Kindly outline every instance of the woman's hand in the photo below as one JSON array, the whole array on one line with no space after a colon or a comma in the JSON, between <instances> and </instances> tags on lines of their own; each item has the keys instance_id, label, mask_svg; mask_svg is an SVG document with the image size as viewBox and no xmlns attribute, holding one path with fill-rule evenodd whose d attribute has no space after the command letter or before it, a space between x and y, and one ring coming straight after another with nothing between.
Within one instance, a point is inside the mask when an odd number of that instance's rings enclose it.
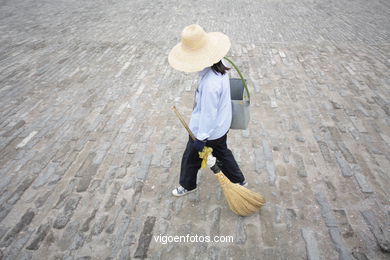
<instances>
[{"instance_id":1,"label":"woman's hand","mask_svg":"<svg viewBox=\"0 0 390 260\"><path fill-rule=\"evenodd\" d=\"M211 154L209 154L208 157L207 162L207 166L210 168L216 165L216 158Z\"/></svg>"}]
</instances>

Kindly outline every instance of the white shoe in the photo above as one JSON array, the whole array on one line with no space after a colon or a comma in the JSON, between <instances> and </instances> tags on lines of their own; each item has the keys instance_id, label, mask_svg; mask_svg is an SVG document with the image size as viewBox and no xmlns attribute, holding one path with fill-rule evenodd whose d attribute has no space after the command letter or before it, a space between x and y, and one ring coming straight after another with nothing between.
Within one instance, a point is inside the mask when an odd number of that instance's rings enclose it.
<instances>
[{"instance_id":1,"label":"white shoe","mask_svg":"<svg viewBox=\"0 0 390 260\"><path fill-rule=\"evenodd\" d=\"M248 184L244 179L244 181L239 183L241 186L247 187L248 185Z\"/></svg>"},{"instance_id":2,"label":"white shoe","mask_svg":"<svg viewBox=\"0 0 390 260\"><path fill-rule=\"evenodd\" d=\"M196 190L196 188L189 191L183 187L181 186L178 187L173 190L172 189L172 194L175 196L183 196Z\"/></svg>"}]
</instances>

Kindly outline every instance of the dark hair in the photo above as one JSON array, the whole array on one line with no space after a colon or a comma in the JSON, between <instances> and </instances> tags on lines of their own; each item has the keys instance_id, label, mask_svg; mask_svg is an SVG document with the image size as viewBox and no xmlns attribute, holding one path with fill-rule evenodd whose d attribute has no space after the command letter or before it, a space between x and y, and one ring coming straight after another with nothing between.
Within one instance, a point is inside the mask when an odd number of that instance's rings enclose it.
<instances>
[{"instance_id":1,"label":"dark hair","mask_svg":"<svg viewBox=\"0 0 390 260\"><path fill-rule=\"evenodd\" d=\"M218 72L222 74L223 75L229 70L231 69L227 67L222 63L222 60L220 60L220 61L216 63L211 66L212 70L217 74L218 74Z\"/></svg>"}]
</instances>

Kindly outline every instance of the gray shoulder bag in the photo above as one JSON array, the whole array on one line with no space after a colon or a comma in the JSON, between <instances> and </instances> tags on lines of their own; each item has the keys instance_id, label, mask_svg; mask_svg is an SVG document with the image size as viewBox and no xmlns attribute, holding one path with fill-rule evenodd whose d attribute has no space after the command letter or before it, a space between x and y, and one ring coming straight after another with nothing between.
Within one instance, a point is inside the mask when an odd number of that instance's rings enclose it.
<instances>
[{"instance_id":1,"label":"gray shoulder bag","mask_svg":"<svg viewBox=\"0 0 390 260\"><path fill-rule=\"evenodd\" d=\"M239 129L243 130L247 129L249 123L250 117L250 113L249 109L250 105L250 96L248 88L246 82L237 66L228 58L224 57L235 69L239 75L241 79L235 78L231 78L230 81L231 98L232 106L232 121L230 129ZM244 92L245 89L245 94Z\"/></svg>"}]
</instances>

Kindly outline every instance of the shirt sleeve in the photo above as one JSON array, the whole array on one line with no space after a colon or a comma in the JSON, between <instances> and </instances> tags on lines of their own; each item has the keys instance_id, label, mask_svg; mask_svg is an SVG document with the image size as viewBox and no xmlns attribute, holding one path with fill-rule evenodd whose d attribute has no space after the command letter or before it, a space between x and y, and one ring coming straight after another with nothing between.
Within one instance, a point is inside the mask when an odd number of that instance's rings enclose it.
<instances>
[{"instance_id":1,"label":"shirt sleeve","mask_svg":"<svg viewBox=\"0 0 390 260\"><path fill-rule=\"evenodd\" d=\"M198 129L197 138L199 140L204 140L210 137L210 136L216 127L216 120L217 116L219 99L220 99L219 94L219 89L216 83L208 81L203 87L202 94L200 98L201 106Z\"/></svg>"}]
</instances>

